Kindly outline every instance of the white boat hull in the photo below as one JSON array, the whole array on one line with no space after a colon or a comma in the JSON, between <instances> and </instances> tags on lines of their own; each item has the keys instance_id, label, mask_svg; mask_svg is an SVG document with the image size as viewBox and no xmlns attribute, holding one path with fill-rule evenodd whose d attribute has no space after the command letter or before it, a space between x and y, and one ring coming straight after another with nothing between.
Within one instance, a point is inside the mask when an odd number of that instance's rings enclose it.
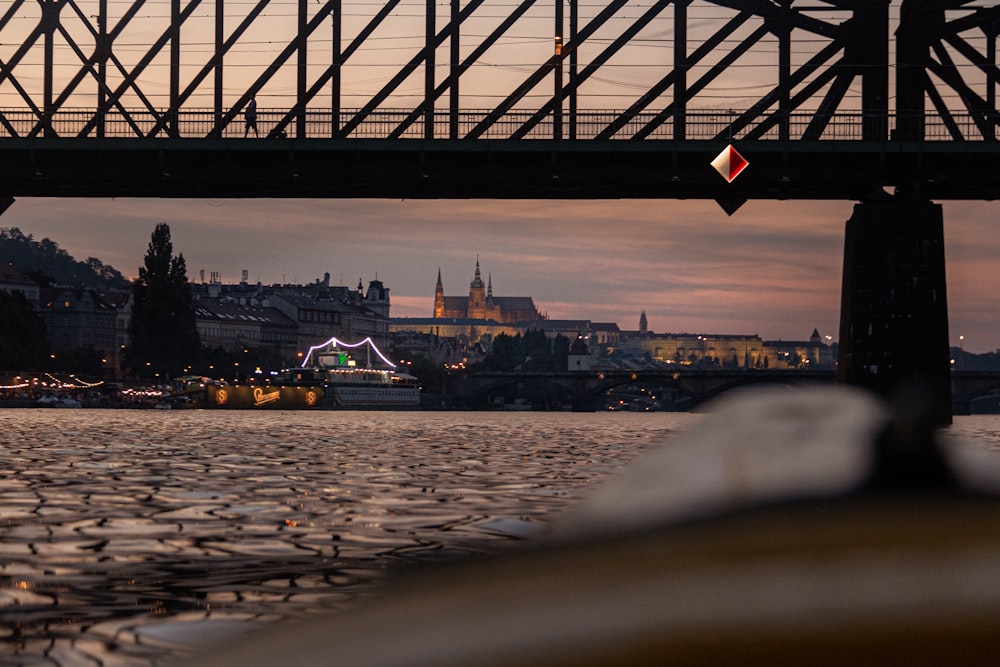
<instances>
[{"instance_id":1,"label":"white boat hull","mask_svg":"<svg viewBox=\"0 0 1000 667\"><path fill-rule=\"evenodd\" d=\"M420 397L419 388L415 387L346 386L334 386L329 387L328 394L328 407L339 408L378 408L401 407L417 407L420 403Z\"/></svg>"}]
</instances>

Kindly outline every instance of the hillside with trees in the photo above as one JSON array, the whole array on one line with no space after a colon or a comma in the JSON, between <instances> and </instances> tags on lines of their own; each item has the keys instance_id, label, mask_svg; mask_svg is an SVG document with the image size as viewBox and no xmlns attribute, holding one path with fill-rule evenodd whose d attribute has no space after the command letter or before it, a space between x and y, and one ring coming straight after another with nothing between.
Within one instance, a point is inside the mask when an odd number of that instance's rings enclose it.
<instances>
[{"instance_id":1,"label":"hillside with trees","mask_svg":"<svg viewBox=\"0 0 1000 667\"><path fill-rule=\"evenodd\" d=\"M78 261L56 243L48 238L37 240L30 234L26 235L17 227L0 228L0 263L11 264L26 274L42 286L63 285L81 288L114 289L123 289L129 287L129 282L118 270L93 257Z\"/></svg>"}]
</instances>

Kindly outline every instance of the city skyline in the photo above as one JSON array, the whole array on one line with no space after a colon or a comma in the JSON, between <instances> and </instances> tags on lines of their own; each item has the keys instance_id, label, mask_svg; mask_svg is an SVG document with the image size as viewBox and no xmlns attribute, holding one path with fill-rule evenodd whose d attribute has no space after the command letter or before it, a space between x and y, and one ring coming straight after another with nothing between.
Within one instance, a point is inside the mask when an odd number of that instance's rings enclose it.
<instances>
[{"instance_id":1,"label":"city skyline","mask_svg":"<svg viewBox=\"0 0 1000 667\"><path fill-rule=\"evenodd\" d=\"M38 239L49 237L78 260L94 256L133 278L142 261L153 227L159 222L170 224L175 252L184 255L190 280L219 271L224 282L238 282L245 268L252 283L309 283L329 272L332 282L352 286L378 278L391 290L392 317L431 317L438 268L448 295L466 295L478 255L484 278L491 275L496 296L531 296L541 312L551 318L615 322L623 329L636 329L641 311L645 311L652 331L756 334L766 339L806 339L814 327L823 335L838 340L844 226L854 202L750 202L730 218L712 201L641 200L637 201L238 200L20 199L0 219L0 227L16 227ZM1000 349L1000 330L991 292L999 255L989 225L995 206L989 203L945 202L944 207L951 344L975 353Z\"/></svg>"}]
</instances>

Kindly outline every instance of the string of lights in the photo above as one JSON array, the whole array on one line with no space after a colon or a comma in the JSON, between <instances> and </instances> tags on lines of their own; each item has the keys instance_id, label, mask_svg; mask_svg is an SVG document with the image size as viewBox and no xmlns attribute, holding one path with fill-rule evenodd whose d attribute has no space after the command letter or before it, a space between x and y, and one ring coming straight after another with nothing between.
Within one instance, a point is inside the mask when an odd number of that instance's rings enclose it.
<instances>
[{"instance_id":1,"label":"string of lights","mask_svg":"<svg viewBox=\"0 0 1000 667\"><path fill-rule=\"evenodd\" d=\"M99 381L91 383L83 380L73 375L70 376L68 380L63 380L56 377L50 373L47 372L43 374L61 388L95 388L103 385L104 381Z\"/></svg>"},{"instance_id":2,"label":"string of lights","mask_svg":"<svg viewBox=\"0 0 1000 667\"><path fill-rule=\"evenodd\" d=\"M348 343L337 338L333 337L323 343L317 345L311 346L305 355L301 367L304 368L308 367L312 363L316 363L313 359L313 355L318 352L327 348L336 349L336 348L357 349L365 346L376 354L380 360L392 368L397 367L379 349L370 336L356 343Z\"/></svg>"}]
</instances>

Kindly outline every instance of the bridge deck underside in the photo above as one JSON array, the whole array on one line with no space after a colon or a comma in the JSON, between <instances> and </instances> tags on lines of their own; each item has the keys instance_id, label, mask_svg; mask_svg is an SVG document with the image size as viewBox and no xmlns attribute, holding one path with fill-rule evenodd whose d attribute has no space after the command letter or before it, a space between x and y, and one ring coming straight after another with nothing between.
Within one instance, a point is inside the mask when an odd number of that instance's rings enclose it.
<instances>
[{"instance_id":1,"label":"bridge deck underside","mask_svg":"<svg viewBox=\"0 0 1000 667\"><path fill-rule=\"evenodd\" d=\"M169 139L148 141L64 139L5 139L0 158L0 194L11 196L148 197L453 198L522 198L607 199L619 198L860 200L884 188L918 186L923 195L935 199L994 199L1000 195L999 145L991 143L891 142L758 142L741 148L751 165L730 185L709 164L724 144L707 141L579 142L557 141L366 140L268 139L255 140Z\"/></svg>"}]
</instances>

